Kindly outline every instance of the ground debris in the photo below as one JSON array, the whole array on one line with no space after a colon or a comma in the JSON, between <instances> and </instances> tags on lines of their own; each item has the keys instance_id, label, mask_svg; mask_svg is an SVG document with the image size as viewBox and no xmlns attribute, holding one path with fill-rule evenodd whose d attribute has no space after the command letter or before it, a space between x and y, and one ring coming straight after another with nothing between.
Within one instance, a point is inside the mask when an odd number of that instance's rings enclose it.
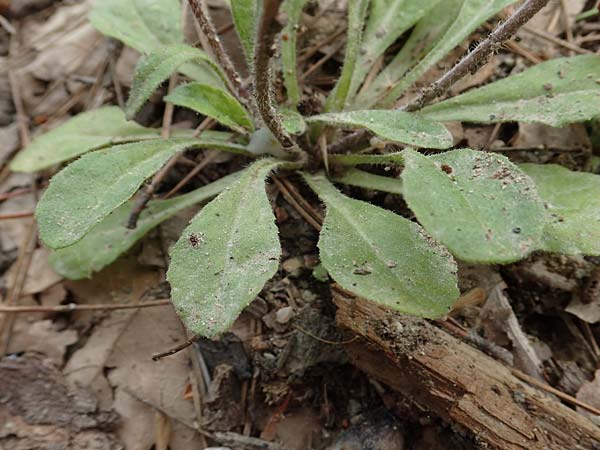
<instances>
[{"instance_id":1,"label":"ground debris","mask_svg":"<svg viewBox=\"0 0 600 450\"><path fill-rule=\"evenodd\" d=\"M55 365L33 354L26 354L18 357L6 357L0 360L0 448L13 449L78 449L93 448L99 450L119 450L124 448L117 440L114 431L118 423L118 415L113 411L103 411L99 409L95 396L85 389L71 385L65 380Z\"/></svg>"}]
</instances>

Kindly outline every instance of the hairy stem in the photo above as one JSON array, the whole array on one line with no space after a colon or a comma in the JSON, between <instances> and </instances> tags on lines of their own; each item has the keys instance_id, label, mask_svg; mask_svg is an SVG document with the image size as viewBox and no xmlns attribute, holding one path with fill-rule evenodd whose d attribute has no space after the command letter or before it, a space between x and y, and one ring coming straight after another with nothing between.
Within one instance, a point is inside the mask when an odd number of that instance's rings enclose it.
<instances>
[{"instance_id":1,"label":"hairy stem","mask_svg":"<svg viewBox=\"0 0 600 450\"><path fill-rule=\"evenodd\" d=\"M402 108L404 111L412 111L419 110L439 96L445 93L458 81L469 73L475 73L483 65L487 62L488 56L499 49L503 43L513 37L520 28L524 25L550 1L548 0L528 0L514 12L506 21L501 24L483 41L471 52L462 58L460 62L425 89L414 101Z\"/></svg>"},{"instance_id":2,"label":"hairy stem","mask_svg":"<svg viewBox=\"0 0 600 450\"><path fill-rule=\"evenodd\" d=\"M528 0L503 23L496 28L491 34L457 64L429 86L422 91L421 95L409 104L398 109L411 112L422 108L439 96L446 92L457 82L469 73L474 73L486 62L489 55L500 48L503 43L511 38L526 23L550 1L548 0ZM330 146L328 152L337 153L356 147L372 135L369 131L362 129L346 136Z\"/></svg>"},{"instance_id":3,"label":"hairy stem","mask_svg":"<svg viewBox=\"0 0 600 450\"><path fill-rule=\"evenodd\" d=\"M206 0L188 0L191 9L199 24L201 31L205 36L209 44L213 54L224 71L229 81L233 92L242 103L248 97L248 93L244 87L241 79L232 62L221 43L217 31L208 14Z\"/></svg>"},{"instance_id":4,"label":"hairy stem","mask_svg":"<svg viewBox=\"0 0 600 450\"><path fill-rule=\"evenodd\" d=\"M281 0L263 0L254 57L254 94L258 110L265 124L282 146L285 152L299 159L306 159L306 154L298 145L289 133L283 128L281 117L276 113L274 96L271 88L272 80L271 67L270 69L271 52L274 41L275 34L274 21L280 6Z\"/></svg>"}]
</instances>

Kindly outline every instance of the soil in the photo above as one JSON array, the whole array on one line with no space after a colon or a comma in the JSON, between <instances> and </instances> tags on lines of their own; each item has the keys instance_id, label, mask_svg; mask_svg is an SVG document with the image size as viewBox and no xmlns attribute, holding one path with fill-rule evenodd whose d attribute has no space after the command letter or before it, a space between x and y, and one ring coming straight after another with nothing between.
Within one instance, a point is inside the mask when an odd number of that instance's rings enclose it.
<instances>
[{"instance_id":1,"label":"soil","mask_svg":"<svg viewBox=\"0 0 600 450\"><path fill-rule=\"evenodd\" d=\"M267 188L274 207L283 250L281 269L227 333L218 339L202 339L178 353L155 362L151 356L186 341L189 337L170 305L133 309L50 311L58 305L132 304L169 297L169 287L165 280L169 249L198 208L192 208L161 224L118 261L84 281L66 281L51 269L47 252L38 241L32 215L4 220L2 215L31 211L54 170L28 175L10 173L6 164L29 140L79 112L122 101L139 55L86 28L87 1L0 0L0 68L0 106L0 304L41 307L38 312L0 315L0 449L189 450L207 448L302 450L448 450L490 448L468 430L438 413L416 392L409 396L360 367L353 355L357 345L376 354L384 350L361 340L347 327L340 326L329 278L324 277L318 259L318 233L288 197L301 197L322 218L321 202L293 175L279 175ZM385 320L372 324L378 339L390 343L391 355L399 359L412 357L422 349L442 344L440 330L451 334L506 367L520 371L540 383L536 388L600 426L600 361L600 258L535 254L524 261L504 266L481 266L458 262L462 297L446 320L425 323L421 319ZM600 156L600 121L557 129L530 124L474 125L450 124L456 146L498 151L516 162L558 163L575 170L599 170L593 156ZM530 25L562 41L551 41L523 31L489 60L482 70L453 86L452 95L516 72L536 61L570 55L574 51L559 44L566 40L585 52L600 52L597 16L575 21L575 14L593 8L595 1L569 0L551 3ZM317 63L322 64L305 78L302 113L319 111L340 70L344 54L340 39L326 43L346 20L344 0L309 3L300 32L299 46L313 51L301 64L302 74ZM242 168L250 161L242 156L218 155L179 191L184 193ZM211 12L236 65L244 61L222 1L210 1ZM357 188L345 188L348 195L369 201L412 219L411 214L400 197ZM167 194L197 165L203 155L187 153L162 182L155 196ZM160 126L165 107L156 94L135 119L147 126ZM483 27L424 78L433 81L488 30ZM203 118L182 109L175 109L172 129L196 127ZM368 167L374 173L397 177L399 168ZM76 47L68 40L73 28L82 33ZM190 15L186 32L192 42L197 39ZM279 80L275 92L284 96Z\"/></svg>"}]
</instances>

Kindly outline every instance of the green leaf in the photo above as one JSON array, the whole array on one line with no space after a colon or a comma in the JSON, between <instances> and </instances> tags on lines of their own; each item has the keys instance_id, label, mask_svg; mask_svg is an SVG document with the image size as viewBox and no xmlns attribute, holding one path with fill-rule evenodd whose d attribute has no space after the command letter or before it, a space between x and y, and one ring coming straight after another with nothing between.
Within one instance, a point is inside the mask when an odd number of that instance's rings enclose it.
<instances>
[{"instance_id":1,"label":"green leaf","mask_svg":"<svg viewBox=\"0 0 600 450\"><path fill-rule=\"evenodd\" d=\"M245 135L248 130L253 131L254 127L251 119L244 107L229 93L217 88L204 84L193 82L178 87L170 94L163 99L179 106L186 107L206 116L213 118L222 124Z\"/></svg>"},{"instance_id":2,"label":"green leaf","mask_svg":"<svg viewBox=\"0 0 600 450\"><path fill-rule=\"evenodd\" d=\"M325 107L325 111L339 111L345 108L347 99L350 91L353 75L359 54L364 25L368 7L370 0L355 0L348 3L348 30L346 34L347 38L344 60L342 71L337 83L327 99Z\"/></svg>"},{"instance_id":3,"label":"green leaf","mask_svg":"<svg viewBox=\"0 0 600 450\"><path fill-rule=\"evenodd\" d=\"M54 176L37 206L36 213L41 238L49 248L61 248L71 245L79 240L95 225L134 194L145 180L159 170L167 160L177 152L192 148L227 148L233 151L240 146L223 142L184 138L175 138L167 140L160 139L116 146L86 154Z\"/></svg>"},{"instance_id":4,"label":"green leaf","mask_svg":"<svg viewBox=\"0 0 600 450\"><path fill-rule=\"evenodd\" d=\"M402 165L404 164L402 152L391 152L393 153L375 154L334 154L328 155L329 162L345 166L353 166L361 164L391 164Z\"/></svg>"},{"instance_id":5,"label":"green leaf","mask_svg":"<svg viewBox=\"0 0 600 450\"><path fill-rule=\"evenodd\" d=\"M532 178L542 199L546 205L549 217L543 236L543 250L564 254L600 255L600 176L592 173L573 172L561 166L553 164L544 165L530 164L520 164L521 169Z\"/></svg>"},{"instance_id":6,"label":"green leaf","mask_svg":"<svg viewBox=\"0 0 600 450\"><path fill-rule=\"evenodd\" d=\"M586 120L600 116L600 85L597 78L600 73L600 56L592 55L582 55L568 58L561 58L538 64L518 74L495 82L442 102L423 108L422 113L433 120L478 122L482 123L515 121L540 123L556 127Z\"/></svg>"},{"instance_id":7,"label":"green leaf","mask_svg":"<svg viewBox=\"0 0 600 450\"><path fill-rule=\"evenodd\" d=\"M294 108L300 101L300 90L298 85L297 72L297 33L302 11L308 0L285 0L280 9L287 14L287 22L282 31L282 36L286 36L281 40L281 57L283 69L283 73L284 85L287 92L288 100Z\"/></svg>"},{"instance_id":8,"label":"green leaf","mask_svg":"<svg viewBox=\"0 0 600 450\"><path fill-rule=\"evenodd\" d=\"M281 163L271 159L261 159L245 170L238 181L201 210L184 231L171 252L171 262L167 275L171 288L171 295L174 306L189 331L197 335L214 336L227 330L241 312L259 293L265 284L277 271L281 252L273 212L265 190L265 178Z\"/></svg>"},{"instance_id":9,"label":"green leaf","mask_svg":"<svg viewBox=\"0 0 600 450\"><path fill-rule=\"evenodd\" d=\"M386 102L380 103L385 107L390 106L404 91L410 87L434 65L450 52L473 32L478 26L510 4L515 3L517 0L464 0L461 8L454 23L447 29L443 36L425 57L420 59L419 63L406 74L390 91Z\"/></svg>"},{"instance_id":10,"label":"green leaf","mask_svg":"<svg viewBox=\"0 0 600 450\"><path fill-rule=\"evenodd\" d=\"M181 66L190 62L204 62L213 64L208 55L200 49L183 44L174 44L160 47L153 51L139 62L137 66L134 74L132 87L128 101L125 108L127 118L133 118L135 114L153 93L162 82L164 81Z\"/></svg>"},{"instance_id":11,"label":"green leaf","mask_svg":"<svg viewBox=\"0 0 600 450\"><path fill-rule=\"evenodd\" d=\"M355 69L352 82L351 95L356 91L375 62L385 51L391 45L403 34L440 3L440 0L371 0L371 6L363 37L359 54L359 59ZM445 4L439 8L446 10Z\"/></svg>"},{"instance_id":12,"label":"green leaf","mask_svg":"<svg viewBox=\"0 0 600 450\"><path fill-rule=\"evenodd\" d=\"M402 180L394 178L377 175L357 169L352 168L347 170L340 175L333 177L332 181L353 186L401 195L403 194L402 187Z\"/></svg>"},{"instance_id":13,"label":"green leaf","mask_svg":"<svg viewBox=\"0 0 600 450\"><path fill-rule=\"evenodd\" d=\"M457 267L452 257L445 248L429 237L419 225L382 208L344 196L321 174L311 175L303 174L309 185L319 196L326 206L326 215L318 243L321 261L333 279L344 288L370 300L405 313L432 318L444 315L459 295L456 275Z\"/></svg>"},{"instance_id":14,"label":"green leaf","mask_svg":"<svg viewBox=\"0 0 600 450\"><path fill-rule=\"evenodd\" d=\"M379 100L383 99L405 73L417 64L435 45L454 21L462 5L463 0L445 0L442 6L433 7L415 26L408 39L393 59L377 76L366 89L362 90L353 101L354 109L366 109L378 104ZM395 96L391 101L395 101Z\"/></svg>"},{"instance_id":15,"label":"green leaf","mask_svg":"<svg viewBox=\"0 0 600 450\"><path fill-rule=\"evenodd\" d=\"M90 23L102 33L116 39L141 52L146 54L151 52L161 45L179 43L184 41L181 25L181 13L180 2L176 0L101 0L96 2L89 16Z\"/></svg>"},{"instance_id":16,"label":"green leaf","mask_svg":"<svg viewBox=\"0 0 600 450\"><path fill-rule=\"evenodd\" d=\"M90 230L81 240L70 246L52 251L49 261L53 268L60 274L69 279L80 279L85 278L107 266L128 250L149 231L179 212L190 206L206 201L228 187L240 177L235 173L188 193L172 199L150 201L140 215L135 229L125 228L135 201L130 200L119 207Z\"/></svg>"},{"instance_id":17,"label":"green leaf","mask_svg":"<svg viewBox=\"0 0 600 450\"><path fill-rule=\"evenodd\" d=\"M254 52L257 30L258 4L258 0L230 0L231 10L235 26L237 32L243 47L249 67L253 67Z\"/></svg>"},{"instance_id":18,"label":"green leaf","mask_svg":"<svg viewBox=\"0 0 600 450\"><path fill-rule=\"evenodd\" d=\"M454 255L465 261L485 263L508 263L522 258L538 248L545 220L545 210L531 179L505 157L497 154L480 152L468 149L460 149L429 157L424 156L413 150L404 150L405 166L402 175L405 200L425 229L435 238L447 246Z\"/></svg>"},{"instance_id":19,"label":"green leaf","mask_svg":"<svg viewBox=\"0 0 600 450\"><path fill-rule=\"evenodd\" d=\"M143 127L134 122L128 121L119 107L103 107L98 109L82 113L35 139L13 159L10 166L11 170L19 172L33 172L47 168L53 165L76 157L89 151L109 145L147 139L157 138L160 133L156 130Z\"/></svg>"},{"instance_id":20,"label":"green leaf","mask_svg":"<svg viewBox=\"0 0 600 450\"><path fill-rule=\"evenodd\" d=\"M362 110L338 113L327 113L306 118L307 122L312 122L341 127L352 127L365 128L382 138L389 141L413 145L419 147L443 149L453 145L453 139L451 134L441 123L432 121L424 118L418 114L392 110Z\"/></svg>"},{"instance_id":21,"label":"green leaf","mask_svg":"<svg viewBox=\"0 0 600 450\"><path fill-rule=\"evenodd\" d=\"M282 125L285 130L289 133L293 135L299 135L303 134L306 130L306 123L303 116L294 110L285 108L281 108L278 112L282 115Z\"/></svg>"}]
</instances>

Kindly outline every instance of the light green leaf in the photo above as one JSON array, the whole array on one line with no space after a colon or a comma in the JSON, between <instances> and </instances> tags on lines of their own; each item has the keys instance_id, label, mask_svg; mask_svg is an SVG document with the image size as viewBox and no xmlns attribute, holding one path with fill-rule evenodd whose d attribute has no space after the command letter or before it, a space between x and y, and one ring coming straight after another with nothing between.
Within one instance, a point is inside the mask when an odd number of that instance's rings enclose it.
<instances>
[{"instance_id":1,"label":"light green leaf","mask_svg":"<svg viewBox=\"0 0 600 450\"><path fill-rule=\"evenodd\" d=\"M538 195L532 180L505 157L497 154L480 152L468 149L460 149L429 157L424 156L413 150L404 150L405 166L402 175L405 200L425 229L435 238L447 246L454 255L465 261L484 263L509 263L522 258L540 247L540 240L546 216L543 204Z\"/></svg>"},{"instance_id":2,"label":"light green leaf","mask_svg":"<svg viewBox=\"0 0 600 450\"><path fill-rule=\"evenodd\" d=\"M53 268L60 274L69 279L80 279L85 278L107 266L128 250L149 231L174 215L188 207L205 201L216 195L237 180L239 175L235 173L188 193L172 199L150 201L140 215L135 229L126 229L126 224L131 213L134 201L130 200L116 209L88 232L81 240L70 246L55 250L51 254L49 260Z\"/></svg>"},{"instance_id":3,"label":"light green leaf","mask_svg":"<svg viewBox=\"0 0 600 450\"><path fill-rule=\"evenodd\" d=\"M311 175L303 174L309 185L319 196L326 206L326 215L318 243L321 261L333 279L344 288L370 300L405 313L431 318L444 315L459 295L456 275L457 267L452 257L445 248L429 237L419 225L382 208L344 196L321 174Z\"/></svg>"},{"instance_id":4,"label":"light green leaf","mask_svg":"<svg viewBox=\"0 0 600 450\"><path fill-rule=\"evenodd\" d=\"M293 135L299 135L303 134L306 130L306 123L303 116L294 110L290 109L282 108L277 111L281 114L282 118L282 125L285 130L289 133Z\"/></svg>"},{"instance_id":5,"label":"light green leaf","mask_svg":"<svg viewBox=\"0 0 600 450\"><path fill-rule=\"evenodd\" d=\"M258 4L258 0L230 0L231 10L235 26L237 32L243 47L249 67L253 67L254 52L257 30Z\"/></svg>"},{"instance_id":6,"label":"light green leaf","mask_svg":"<svg viewBox=\"0 0 600 450\"><path fill-rule=\"evenodd\" d=\"M347 40L342 71L337 83L327 99L325 107L325 111L339 111L345 109L347 100L350 90L355 67L358 59L367 9L370 0L355 0L348 3L348 23Z\"/></svg>"},{"instance_id":7,"label":"light green leaf","mask_svg":"<svg viewBox=\"0 0 600 450\"><path fill-rule=\"evenodd\" d=\"M465 39L479 26L488 19L509 5L516 2L516 0L464 0L461 8L459 12L456 16L456 20L446 31L443 36L425 57L420 59L419 63L413 68L390 90L385 102L380 103L385 107L391 106L404 91L410 87L434 65L451 51Z\"/></svg>"},{"instance_id":8,"label":"light green leaf","mask_svg":"<svg viewBox=\"0 0 600 450\"><path fill-rule=\"evenodd\" d=\"M378 175L357 169L352 168L347 170L340 175L337 175L331 178L335 182L368 189L381 191L401 195L403 194L402 187L402 183L401 179L392 178Z\"/></svg>"},{"instance_id":9,"label":"light green leaf","mask_svg":"<svg viewBox=\"0 0 600 450\"><path fill-rule=\"evenodd\" d=\"M151 52L161 45L179 43L184 41L181 25L181 13L180 2L176 0L101 0L96 2L89 16L90 23L102 33L116 39L141 52L146 54Z\"/></svg>"},{"instance_id":10,"label":"light green leaf","mask_svg":"<svg viewBox=\"0 0 600 450\"><path fill-rule=\"evenodd\" d=\"M164 81L181 66L190 62L204 62L213 64L208 55L200 49L183 44L174 44L160 47L153 51L139 62L135 70L131 92L125 108L126 116L131 119L153 93L160 84Z\"/></svg>"},{"instance_id":11,"label":"light green leaf","mask_svg":"<svg viewBox=\"0 0 600 450\"><path fill-rule=\"evenodd\" d=\"M116 146L86 154L53 177L48 188L38 203L36 214L41 238L49 248L62 248L73 244L79 240L95 225L133 195L145 180L159 170L166 161L177 152L192 148L207 148L236 150L239 146L223 142L184 138L175 138L167 140L160 139ZM245 151L242 146L239 151Z\"/></svg>"},{"instance_id":12,"label":"light green leaf","mask_svg":"<svg viewBox=\"0 0 600 450\"><path fill-rule=\"evenodd\" d=\"M91 150L97 149L105 146L134 141L157 138L160 133L156 130L143 127L134 122L126 120L124 115L120 108L111 106L85 112L78 115L59 126L33 140L31 144L20 152L12 161L10 166L11 170L19 172L33 172L47 168L55 164L72 159Z\"/></svg>"},{"instance_id":13,"label":"light green leaf","mask_svg":"<svg viewBox=\"0 0 600 450\"><path fill-rule=\"evenodd\" d=\"M389 141L413 145L418 147L444 149L453 145L453 139L451 134L441 123L432 121L424 118L418 114L392 110L362 110L338 113L328 113L305 118L308 122L318 123L341 127L352 127L365 128L382 138Z\"/></svg>"},{"instance_id":14,"label":"light green leaf","mask_svg":"<svg viewBox=\"0 0 600 450\"><path fill-rule=\"evenodd\" d=\"M334 154L328 155L329 162L345 166L353 166L361 164L390 164L403 165L403 159L402 152L391 152L393 153L375 154Z\"/></svg>"},{"instance_id":15,"label":"light green leaf","mask_svg":"<svg viewBox=\"0 0 600 450\"><path fill-rule=\"evenodd\" d=\"M408 39L393 59L377 76L368 86L358 94L353 103L353 109L366 109L378 104L379 100L383 99L405 73L418 63L435 45L454 21L462 5L463 0L445 0L442 6L433 7L415 26ZM391 101L395 101L395 96Z\"/></svg>"},{"instance_id":16,"label":"light green leaf","mask_svg":"<svg viewBox=\"0 0 600 450\"><path fill-rule=\"evenodd\" d=\"M176 310L191 333L211 337L226 331L242 311L259 293L265 284L277 271L281 252L273 212L265 190L265 178L281 163L271 159L261 159L245 170L238 181L201 210L184 231L171 252L171 262L167 275L171 288L171 297Z\"/></svg>"},{"instance_id":17,"label":"light green leaf","mask_svg":"<svg viewBox=\"0 0 600 450\"><path fill-rule=\"evenodd\" d=\"M600 255L600 176L592 173L574 172L555 164L542 165L532 164L520 164L521 169L532 178L542 199L546 205L549 217L543 236L543 250L564 254Z\"/></svg>"},{"instance_id":18,"label":"light green leaf","mask_svg":"<svg viewBox=\"0 0 600 450\"><path fill-rule=\"evenodd\" d=\"M253 131L254 127L251 119L244 107L229 93L217 88L204 84L194 82L177 87L172 93L165 97L165 100L179 106L189 108L206 116L213 118L224 125L234 130L244 134L249 130Z\"/></svg>"},{"instance_id":19,"label":"light green leaf","mask_svg":"<svg viewBox=\"0 0 600 450\"><path fill-rule=\"evenodd\" d=\"M435 120L461 121L487 123L512 121L533 122L558 127L600 116L600 85L597 78L600 73L600 56L592 55L581 55L568 58L561 58L538 64L518 74L470 91L461 95L425 108L421 111L425 116Z\"/></svg>"},{"instance_id":20,"label":"light green leaf","mask_svg":"<svg viewBox=\"0 0 600 450\"><path fill-rule=\"evenodd\" d=\"M441 0L371 0L371 6L363 37L359 54L359 59L354 72L350 94L354 94L375 62L385 51L391 45L403 34L434 8ZM440 8L446 10L445 2Z\"/></svg>"},{"instance_id":21,"label":"light green leaf","mask_svg":"<svg viewBox=\"0 0 600 450\"><path fill-rule=\"evenodd\" d=\"M285 0L280 9L287 14L287 22L282 31L281 52L281 57L283 69L283 73L284 85L286 89L289 103L295 108L300 101L300 90L298 85L297 72L297 31L303 9L308 0Z\"/></svg>"}]
</instances>

